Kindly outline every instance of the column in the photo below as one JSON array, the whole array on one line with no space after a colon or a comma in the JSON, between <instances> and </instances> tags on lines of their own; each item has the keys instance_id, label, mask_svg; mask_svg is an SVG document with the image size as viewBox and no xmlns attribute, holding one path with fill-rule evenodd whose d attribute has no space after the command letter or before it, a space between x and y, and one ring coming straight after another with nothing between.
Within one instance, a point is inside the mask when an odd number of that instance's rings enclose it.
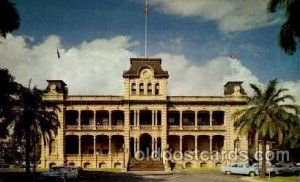
<instances>
[{"instance_id":1,"label":"column","mask_svg":"<svg viewBox=\"0 0 300 182\"><path fill-rule=\"evenodd\" d=\"M151 83L152 91L152 95L155 95L155 82L153 80Z\"/></svg>"},{"instance_id":2,"label":"column","mask_svg":"<svg viewBox=\"0 0 300 182\"><path fill-rule=\"evenodd\" d=\"M140 89L140 85L138 79L136 82L136 95L140 95L140 91L139 93Z\"/></svg>"},{"instance_id":3,"label":"column","mask_svg":"<svg viewBox=\"0 0 300 182\"><path fill-rule=\"evenodd\" d=\"M95 128L97 124L96 121L96 110L94 110L94 124Z\"/></svg>"},{"instance_id":4,"label":"column","mask_svg":"<svg viewBox=\"0 0 300 182\"><path fill-rule=\"evenodd\" d=\"M109 136L109 150L108 154L111 154L111 144L112 136Z\"/></svg>"},{"instance_id":5,"label":"column","mask_svg":"<svg viewBox=\"0 0 300 182\"><path fill-rule=\"evenodd\" d=\"M137 124L137 112L138 111L134 110L134 126L138 125Z\"/></svg>"},{"instance_id":6,"label":"column","mask_svg":"<svg viewBox=\"0 0 300 182\"><path fill-rule=\"evenodd\" d=\"M158 152L158 138L156 138L155 143L155 151Z\"/></svg>"},{"instance_id":7,"label":"column","mask_svg":"<svg viewBox=\"0 0 300 182\"><path fill-rule=\"evenodd\" d=\"M154 121L155 116L155 112L156 111L152 110L152 126L156 125L154 124L155 120Z\"/></svg>"},{"instance_id":8,"label":"column","mask_svg":"<svg viewBox=\"0 0 300 182\"><path fill-rule=\"evenodd\" d=\"M78 143L79 141L78 148L78 154L81 155L81 136L79 134L78 139Z\"/></svg>"},{"instance_id":9,"label":"column","mask_svg":"<svg viewBox=\"0 0 300 182\"><path fill-rule=\"evenodd\" d=\"M94 156L96 153L96 136L93 136L94 140Z\"/></svg>"},{"instance_id":10,"label":"column","mask_svg":"<svg viewBox=\"0 0 300 182\"><path fill-rule=\"evenodd\" d=\"M212 151L212 144L213 136L209 136L209 143L210 151Z\"/></svg>"},{"instance_id":11,"label":"column","mask_svg":"<svg viewBox=\"0 0 300 182\"><path fill-rule=\"evenodd\" d=\"M152 137L152 146L151 150L152 152L155 151L155 147L154 149L155 145L155 139L156 138Z\"/></svg>"},{"instance_id":12,"label":"column","mask_svg":"<svg viewBox=\"0 0 300 182\"><path fill-rule=\"evenodd\" d=\"M79 109L78 114L78 126L80 129L81 125L81 111Z\"/></svg>"},{"instance_id":13,"label":"column","mask_svg":"<svg viewBox=\"0 0 300 182\"><path fill-rule=\"evenodd\" d=\"M197 135L193 137L195 137L195 148L194 146L195 150L195 153L197 153L198 149L198 136Z\"/></svg>"},{"instance_id":14,"label":"column","mask_svg":"<svg viewBox=\"0 0 300 182\"><path fill-rule=\"evenodd\" d=\"M213 112L211 111L208 113L210 114L210 118L209 123L210 121L210 126L212 126L212 118Z\"/></svg>"},{"instance_id":15,"label":"column","mask_svg":"<svg viewBox=\"0 0 300 182\"><path fill-rule=\"evenodd\" d=\"M137 138L134 138L134 154L137 150Z\"/></svg>"},{"instance_id":16,"label":"column","mask_svg":"<svg viewBox=\"0 0 300 182\"><path fill-rule=\"evenodd\" d=\"M140 149L139 142L139 138L137 138L137 148L136 146L138 152Z\"/></svg>"},{"instance_id":17,"label":"column","mask_svg":"<svg viewBox=\"0 0 300 182\"><path fill-rule=\"evenodd\" d=\"M180 152L182 152L182 138L183 138L180 134L179 138L180 142L179 140L180 144Z\"/></svg>"},{"instance_id":18,"label":"column","mask_svg":"<svg viewBox=\"0 0 300 182\"><path fill-rule=\"evenodd\" d=\"M179 111L180 115L180 119L179 117L180 121L180 129L182 129L182 111Z\"/></svg>"},{"instance_id":19,"label":"column","mask_svg":"<svg viewBox=\"0 0 300 182\"><path fill-rule=\"evenodd\" d=\"M109 126L110 128L112 123L111 118L112 118L111 115L112 115L112 111L109 111Z\"/></svg>"},{"instance_id":20,"label":"column","mask_svg":"<svg viewBox=\"0 0 300 182\"><path fill-rule=\"evenodd\" d=\"M198 123L197 119L198 121L197 115L198 117L198 111L195 111L195 126L197 127Z\"/></svg>"},{"instance_id":21,"label":"column","mask_svg":"<svg viewBox=\"0 0 300 182\"><path fill-rule=\"evenodd\" d=\"M155 113L155 126L158 126L158 110L156 110Z\"/></svg>"},{"instance_id":22,"label":"column","mask_svg":"<svg viewBox=\"0 0 300 182\"><path fill-rule=\"evenodd\" d=\"M137 110L137 126L140 126L140 112L141 111Z\"/></svg>"}]
</instances>

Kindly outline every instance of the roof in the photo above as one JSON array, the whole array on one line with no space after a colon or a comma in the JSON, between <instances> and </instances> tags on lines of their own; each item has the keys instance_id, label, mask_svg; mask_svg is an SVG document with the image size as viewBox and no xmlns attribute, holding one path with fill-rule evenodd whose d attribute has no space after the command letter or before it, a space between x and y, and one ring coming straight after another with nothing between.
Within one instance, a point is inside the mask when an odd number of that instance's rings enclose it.
<instances>
[{"instance_id":1,"label":"roof","mask_svg":"<svg viewBox=\"0 0 300 182\"><path fill-rule=\"evenodd\" d=\"M50 90L50 85L55 85L56 87L55 86L55 91L58 93L67 94L68 92L67 86L65 82L62 80L48 80L47 79L48 85L44 91L46 93L48 93Z\"/></svg>"},{"instance_id":2,"label":"roof","mask_svg":"<svg viewBox=\"0 0 300 182\"><path fill-rule=\"evenodd\" d=\"M124 71L123 76L123 78L138 78L139 76L140 71L144 68L151 68L154 72L154 77L157 78L168 78L169 76L168 71L164 71L161 66L161 58L130 58L131 67L130 68L128 71Z\"/></svg>"},{"instance_id":3,"label":"roof","mask_svg":"<svg viewBox=\"0 0 300 182\"><path fill-rule=\"evenodd\" d=\"M247 95L245 91L242 86L242 83L244 82L240 81L228 81L224 86L224 95L232 95L234 92L234 86L238 85L239 87L240 85L240 93L243 95Z\"/></svg>"}]
</instances>

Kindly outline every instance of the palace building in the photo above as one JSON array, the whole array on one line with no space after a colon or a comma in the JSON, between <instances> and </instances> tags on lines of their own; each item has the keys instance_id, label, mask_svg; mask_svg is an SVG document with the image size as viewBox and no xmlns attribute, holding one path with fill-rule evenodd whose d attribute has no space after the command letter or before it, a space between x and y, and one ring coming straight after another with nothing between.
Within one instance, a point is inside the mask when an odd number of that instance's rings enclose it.
<instances>
[{"instance_id":1,"label":"palace building","mask_svg":"<svg viewBox=\"0 0 300 182\"><path fill-rule=\"evenodd\" d=\"M168 96L168 72L161 67L161 58L130 58L131 67L123 73L124 85L124 95L115 96L95 95L68 95L67 85L61 80L47 80L48 84L43 99L46 102L56 103L60 109L57 113L60 123L57 135L42 146L41 161L43 167L66 164L80 166L86 168L119 168L125 171L130 170L169 170L172 165L185 168L190 167L216 166L229 162L225 157L215 160L204 160L196 157L192 158L170 159L171 154L190 151L192 156L196 156L206 150L210 156L212 151L231 151L248 150L248 142L245 137L238 136L233 124L232 114L245 106L248 98L240 81L228 81L224 86L224 95L220 96ZM136 157L151 157L156 153L160 160L141 160Z\"/></svg>"}]
</instances>

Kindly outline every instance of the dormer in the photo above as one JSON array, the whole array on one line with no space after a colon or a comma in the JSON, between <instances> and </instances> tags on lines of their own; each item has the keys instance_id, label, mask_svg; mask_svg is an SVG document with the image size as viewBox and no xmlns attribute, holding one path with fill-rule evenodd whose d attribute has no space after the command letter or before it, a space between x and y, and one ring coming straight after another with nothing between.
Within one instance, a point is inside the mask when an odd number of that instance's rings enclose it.
<instances>
[{"instance_id":1,"label":"dormer","mask_svg":"<svg viewBox=\"0 0 300 182\"><path fill-rule=\"evenodd\" d=\"M62 100L67 96L68 92L67 86L63 80L47 80L48 84L45 90L44 91L44 95L43 99L46 100Z\"/></svg>"},{"instance_id":2,"label":"dormer","mask_svg":"<svg viewBox=\"0 0 300 182\"><path fill-rule=\"evenodd\" d=\"M247 95L242 86L243 81L231 81L227 82L224 86L224 96L237 96L235 97L241 96L245 96Z\"/></svg>"},{"instance_id":3,"label":"dormer","mask_svg":"<svg viewBox=\"0 0 300 182\"><path fill-rule=\"evenodd\" d=\"M130 60L131 66L129 70L123 73L125 92L125 98L128 99L138 100L159 99L166 99L167 89L167 80L169 76L167 71L164 71L161 67L161 58L131 58Z\"/></svg>"}]
</instances>

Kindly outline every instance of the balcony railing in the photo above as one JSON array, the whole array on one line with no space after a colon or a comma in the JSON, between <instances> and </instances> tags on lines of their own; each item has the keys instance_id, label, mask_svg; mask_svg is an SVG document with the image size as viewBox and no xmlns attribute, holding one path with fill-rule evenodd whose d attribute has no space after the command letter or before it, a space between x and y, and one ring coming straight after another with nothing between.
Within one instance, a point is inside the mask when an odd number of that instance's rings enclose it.
<instances>
[{"instance_id":1,"label":"balcony railing","mask_svg":"<svg viewBox=\"0 0 300 182\"><path fill-rule=\"evenodd\" d=\"M95 129L95 126L93 125L81 125L81 130L91 130Z\"/></svg>"},{"instance_id":2,"label":"balcony railing","mask_svg":"<svg viewBox=\"0 0 300 182\"><path fill-rule=\"evenodd\" d=\"M66 154L65 156L66 160L72 161L81 160L94 160L109 161L113 160L114 161L118 160L122 160L124 156L124 153L116 153L114 154L80 154Z\"/></svg>"},{"instance_id":3,"label":"balcony railing","mask_svg":"<svg viewBox=\"0 0 300 182\"><path fill-rule=\"evenodd\" d=\"M109 125L81 125L82 126L76 125L66 125L65 129L68 130L84 130L82 131L89 130L122 130L124 129L124 125L113 125L109 126Z\"/></svg>"},{"instance_id":4,"label":"balcony railing","mask_svg":"<svg viewBox=\"0 0 300 182\"><path fill-rule=\"evenodd\" d=\"M124 125L112 125L111 128L113 130L123 130L124 129Z\"/></svg>"},{"instance_id":5,"label":"balcony railing","mask_svg":"<svg viewBox=\"0 0 300 182\"><path fill-rule=\"evenodd\" d=\"M211 125L213 126L206 125L198 126L192 125L186 126L188 125L184 125L181 127L178 125L169 125L168 128L170 130L206 130L204 131L209 130L225 130L225 125Z\"/></svg>"},{"instance_id":6,"label":"balcony railing","mask_svg":"<svg viewBox=\"0 0 300 182\"><path fill-rule=\"evenodd\" d=\"M66 129L69 130L77 130L78 129L78 125L66 125Z\"/></svg>"},{"instance_id":7,"label":"balcony railing","mask_svg":"<svg viewBox=\"0 0 300 182\"><path fill-rule=\"evenodd\" d=\"M130 128L133 129L148 130L157 130L161 129L161 125L157 126L147 125L141 125L137 126L131 125Z\"/></svg>"}]
</instances>

